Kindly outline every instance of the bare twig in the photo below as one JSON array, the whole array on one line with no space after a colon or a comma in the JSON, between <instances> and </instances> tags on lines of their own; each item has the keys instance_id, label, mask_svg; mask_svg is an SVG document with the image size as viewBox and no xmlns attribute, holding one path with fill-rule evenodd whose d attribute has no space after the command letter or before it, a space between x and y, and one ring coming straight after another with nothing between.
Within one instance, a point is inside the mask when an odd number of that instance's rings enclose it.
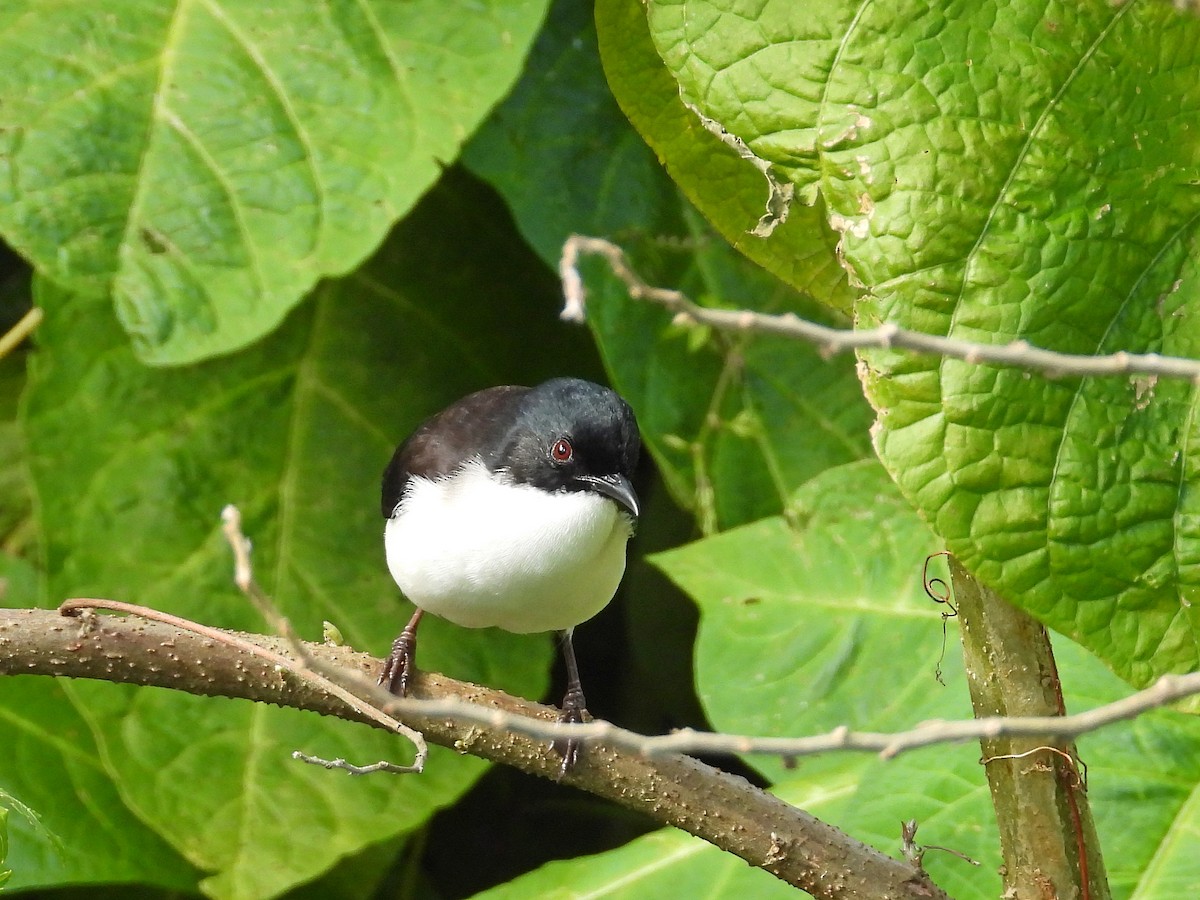
<instances>
[{"instance_id":1,"label":"bare twig","mask_svg":"<svg viewBox=\"0 0 1200 900\"><path fill-rule=\"evenodd\" d=\"M906 860L912 863L918 870L923 871L923 860L926 853L931 850L935 850L948 853L976 867L981 866L980 862L957 850L937 845L918 845L914 839L918 829L918 820L912 819L901 823L902 852Z\"/></svg>"},{"instance_id":2,"label":"bare twig","mask_svg":"<svg viewBox=\"0 0 1200 900\"><path fill-rule=\"evenodd\" d=\"M272 629L287 639L302 659L307 654L303 642L292 627L288 619L280 613L269 596L263 591L254 578L251 557L252 543L242 532L240 510L233 503L224 507L221 514L223 532L234 556L234 582Z\"/></svg>"},{"instance_id":3,"label":"bare twig","mask_svg":"<svg viewBox=\"0 0 1200 900\"><path fill-rule=\"evenodd\" d=\"M1187 379L1200 385L1200 360L1168 356L1122 352L1098 356L1060 353L1032 346L1023 339L1000 345L983 344L907 330L889 323L870 329L837 329L801 319L793 314L771 315L745 310L726 310L701 307L680 291L650 286L632 269L622 248L604 239L573 235L565 242L559 268L565 300L561 316L566 321L581 322L585 319L585 290L577 266L581 254L602 256L633 298L657 304L676 314L676 319L731 332L753 332L801 340L818 345L826 355L862 348L901 349L964 360L969 363L1005 365L1041 373L1049 377L1140 375Z\"/></svg>"},{"instance_id":4,"label":"bare twig","mask_svg":"<svg viewBox=\"0 0 1200 900\"><path fill-rule=\"evenodd\" d=\"M43 319L43 312L41 308L35 306L30 309L16 324L0 337L0 359L5 357L33 332Z\"/></svg>"},{"instance_id":5,"label":"bare twig","mask_svg":"<svg viewBox=\"0 0 1200 900\"><path fill-rule=\"evenodd\" d=\"M369 771L385 771L393 773L422 772L428 753L427 743L421 734L384 712L382 706L391 696L366 679L355 676L338 667L324 665L312 655L287 618L281 614L270 597L255 581L251 559L251 542L242 532L240 510L230 503L222 511L223 531L234 555L235 568L234 577L235 583L273 629L285 639L300 665L288 659L286 663L302 677L309 677L309 673L320 680L321 685L368 715L379 715L390 728L408 739L415 747L415 758L412 766L401 766L383 762L364 767L356 767L341 760L339 766L355 774L365 774ZM319 758L295 751L294 758L334 768Z\"/></svg>"},{"instance_id":6,"label":"bare twig","mask_svg":"<svg viewBox=\"0 0 1200 900\"><path fill-rule=\"evenodd\" d=\"M578 724L532 719L451 698L436 701L390 697L384 709L398 715L415 714L476 724L548 742L574 738L586 743L604 743L648 758L673 753L706 756L750 754L798 757L845 750L875 752L886 760L906 752L935 745L1007 737L1029 737L1070 740L1200 693L1200 672L1186 675L1163 675L1153 686L1120 700L1074 715L1037 717L993 717L965 720L931 720L902 732L858 732L842 726L820 735L801 737L760 737L680 729L665 735L645 736L600 720Z\"/></svg>"},{"instance_id":7,"label":"bare twig","mask_svg":"<svg viewBox=\"0 0 1200 900\"><path fill-rule=\"evenodd\" d=\"M396 774L406 774L412 771L412 767L400 766L388 761L380 761L366 766L351 764L343 758L328 760L315 756L308 755L298 750L292 752L292 758L310 765L314 765L327 769L337 769L345 771L352 775L364 775L385 772Z\"/></svg>"},{"instance_id":8,"label":"bare twig","mask_svg":"<svg viewBox=\"0 0 1200 900\"><path fill-rule=\"evenodd\" d=\"M415 759L411 767L398 767L410 772L421 772L427 758L428 748L423 736L404 725L372 705L364 702L348 690L300 662L229 632L207 626L144 606L106 599L74 598L63 602L58 609L59 614L70 617L78 617L92 610L100 609L134 615L198 635L212 642L226 645L241 653L255 656L268 662L281 672L288 671L318 690L330 694L367 719L388 730L404 735L415 745ZM88 622L86 627L91 628L93 623Z\"/></svg>"}]
</instances>

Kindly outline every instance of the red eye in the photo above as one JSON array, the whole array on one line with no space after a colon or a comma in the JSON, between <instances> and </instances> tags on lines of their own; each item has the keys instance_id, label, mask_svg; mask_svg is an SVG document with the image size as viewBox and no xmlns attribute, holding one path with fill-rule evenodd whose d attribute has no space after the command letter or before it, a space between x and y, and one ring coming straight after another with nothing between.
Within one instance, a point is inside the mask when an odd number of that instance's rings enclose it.
<instances>
[{"instance_id":1,"label":"red eye","mask_svg":"<svg viewBox=\"0 0 1200 900\"><path fill-rule=\"evenodd\" d=\"M554 444L551 449L550 453L553 460L560 463L564 463L570 461L573 455L573 447L569 441L565 439L559 439Z\"/></svg>"}]
</instances>

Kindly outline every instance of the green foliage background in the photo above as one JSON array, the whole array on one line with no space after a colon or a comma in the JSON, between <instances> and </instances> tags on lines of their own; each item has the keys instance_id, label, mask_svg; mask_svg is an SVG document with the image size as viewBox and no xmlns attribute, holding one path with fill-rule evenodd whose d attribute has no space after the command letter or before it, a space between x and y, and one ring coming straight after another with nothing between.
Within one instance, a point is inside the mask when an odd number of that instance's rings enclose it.
<instances>
[{"instance_id":1,"label":"green foliage background","mask_svg":"<svg viewBox=\"0 0 1200 900\"><path fill-rule=\"evenodd\" d=\"M70 595L100 595L149 604L223 627L264 628L232 587L218 511L236 501L254 541L258 577L308 638L329 618L351 644L381 654L407 614L382 565L376 484L392 447L425 415L473 388L569 373L610 380L635 406L654 465L641 484L647 507L623 598L578 635L593 712L644 731L688 724L775 736L848 726L881 730L970 713L950 623L941 684L942 621L919 587L925 554L947 545L996 589L1060 631L1059 666L1072 710L1110 701L1164 672L1197 669L1194 387L1180 382L1056 379L891 352L828 360L811 347L683 330L588 263L590 333L559 323L553 265L572 231L618 239L650 282L679 287L706 304L909 327L995 343L1019 338L1068 352L1153 351L1196 356L1194 235L1200 211L1200 22L1162 2L889 4L599 0L594 11L576 2L258 4L237 0L16 3L0 6L0 238L0 327L35 302L46 313L32 347L0 364L0 603L51 606ZM0 866L12 891L196 893L222 898L420 896L771 896L791 889L700 843L465 757L436 752L422 777L352 779L290 762L291 749L369 761L405 751L368 730L279 709L106 685L10 678L0 682ZM788 768L762 758L733 763L789 800L894 854L900 819L919 818L922 838L981 859L926 858L933 876L957 898L997 895L995 830L976 748L947 746L890 761L837 754ZM1115 895L1190 898L1200 867L1189 843L1200 830L1196 720L1164 710L1081 742ZM531 697L549 695L553 655L546 639L459 630L431 620L423 634L422 665ZM766 240L748 234L767 200L764 177L701 124L685 102L726 126L807 200Z\"/></svg>"}]
</instances>

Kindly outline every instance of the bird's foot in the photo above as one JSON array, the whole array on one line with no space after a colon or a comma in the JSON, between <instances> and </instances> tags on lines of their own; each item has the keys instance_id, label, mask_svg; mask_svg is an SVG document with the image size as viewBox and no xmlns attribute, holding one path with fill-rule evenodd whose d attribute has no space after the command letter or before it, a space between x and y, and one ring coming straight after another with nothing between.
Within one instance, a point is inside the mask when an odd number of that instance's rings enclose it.
<instances>
[{"instance_id":1,"label":"bird's foot","mask_svg":"<svg viewBox=\"0 0 1200 900\"><path fill-rule=\"evenodd\" d=\"M380 676L378 683L396 696L405 697L416 674L415 658L416 644L416 632L424 613L422 609L418 608L399 636L395 639Z\"/></svg>"},{"instance_id":2,"label":"bird's foot","mask_svg":"<svg viewBox=\"0 0 1200 900\"><path fill-rule=\"evenodd\" d=\"M582 689L576 686L569 688L564 698L558 719L559 723L580 724L591 720L586 708L586 702ZM558 777L562 778L572 769L578 760L582 742L573 736L554 740L551 747L562 759Z\"/></svg>"},{"instance_id":3,"label":"bird's foot","mask_svg":"<svg viewBox=\"0 0 1200 900\"><path fill-rule=\"evenodd\" d=\"M378 683L396 696L405 697L416 674L415 658L416 634L405 629L394 641L381 673Z\"/></svg>"}]
</instances>

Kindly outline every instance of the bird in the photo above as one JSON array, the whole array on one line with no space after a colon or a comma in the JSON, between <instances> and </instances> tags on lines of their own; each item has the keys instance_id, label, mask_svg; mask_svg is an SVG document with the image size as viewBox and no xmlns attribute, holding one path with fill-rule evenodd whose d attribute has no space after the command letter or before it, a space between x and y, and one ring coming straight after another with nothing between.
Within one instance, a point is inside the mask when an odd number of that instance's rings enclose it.
<instances>
[{"instance_id":1,"label":"bird","mask_svg":"<svg viewBox=\"0 0 1200 900\"><path fill-rule=\"evenodd\" d=\"M625 571L627 546L639 518L639 501L631 481L640 456L640 433L632 407L613 390L579 378L554 378L534 387L503 385L473 392L425 420L398 446L382 476L385 556L391 576L417 610L394 641L378 682L394 694L404 697L414 678L417 627L426 612L467 628L497 627L515 633L557 632L568 678L558 721L586 722L587 711L573 645L573 628L600 612L613 598ZM551 745L561 757L560 778L576 764L581 746L575 738Z\"/></svg>"}]
</instances>

